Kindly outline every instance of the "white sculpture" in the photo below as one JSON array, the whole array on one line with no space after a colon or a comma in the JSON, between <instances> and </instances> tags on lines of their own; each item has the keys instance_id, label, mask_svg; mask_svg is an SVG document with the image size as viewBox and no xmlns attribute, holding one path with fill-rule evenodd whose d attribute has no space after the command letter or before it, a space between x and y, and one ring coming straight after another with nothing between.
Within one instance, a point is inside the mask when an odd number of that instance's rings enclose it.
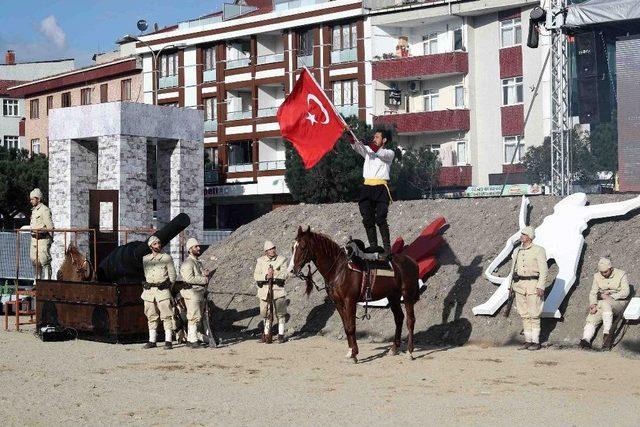
<instances>
[{"instance_id":1,"label":"white sculpture","mask_svg":"<svg viewBox=\"0 0 640 427\"><path fill-rule=\"evenodd\" d=\"M545 301L542 312L541 317L561 317L558 308L573 285L576 279L577 268L584 243L583 231L588 227L588 222L594 219L620 216L640 207L640 196L624 201L590 206L586 206L587 199L585 193L576 193L565 198L555 205L553 214L546 217L540 226L536 228L536 236L534 243L545 248L548 259L554 259L559 268L558 274L552 286L552 290ZM511 280L511 276L503 277L495 276L494 273L498 266L509 257L518 240L520 232L518 231L511 236L502 251L486 269L485 276L491 282L500 286L487 302L473 308L474 315L492 315L507 301L509 284ZM528 199L523 196L520 210L519 225L521 230L525 225L526 209L529 203Z\"/></svg>"}]
</instances>

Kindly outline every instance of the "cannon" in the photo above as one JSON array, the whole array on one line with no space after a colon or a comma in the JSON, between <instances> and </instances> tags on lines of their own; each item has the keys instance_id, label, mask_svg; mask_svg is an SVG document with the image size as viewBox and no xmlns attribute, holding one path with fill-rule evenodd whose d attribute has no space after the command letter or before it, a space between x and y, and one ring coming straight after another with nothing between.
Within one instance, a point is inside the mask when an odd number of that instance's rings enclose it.
<instances>
[{"instance_id":1,"label":"cannon","mask_svg":"<svg viewBox=\"0 0 640 427\"><path fill-rule=\"evenodd\" d=\"M114 250L100 262L97 271L97 277L99 282L107 282L121 284L142 283L145 279L142 264L143 257L152 252L145 241L133 241L120 246ZM162 246L166 245L176 236L190 225L190 218L186 213L181 213L173 218L168 224L152 234L160 239Z\"/></svg>"}]
</instances>

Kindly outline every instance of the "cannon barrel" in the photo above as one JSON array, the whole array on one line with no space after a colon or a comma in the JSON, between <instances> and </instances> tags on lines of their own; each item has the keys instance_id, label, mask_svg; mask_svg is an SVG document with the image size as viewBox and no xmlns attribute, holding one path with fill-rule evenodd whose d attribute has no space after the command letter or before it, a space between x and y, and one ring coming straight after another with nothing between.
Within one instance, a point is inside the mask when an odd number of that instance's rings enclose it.
<instances>
[{"instance_id":1,"label":"cannon barrel","mask_svg":"<svg viewBox=\"0 0 640 427\"><path fill-rule=\"evenodd\" d=\"M147 243L148 239L144 241L134 241L118 247L100 262L97 271L97 276L99 281L121 284L132 283L142 283L145 279L142 264L142 258L152 252ZM190 225L190 218L186 213L181 213L175 217L166 225L157 231L152 235L159 238L163 247Z\"/></svg>"}]
</instances>

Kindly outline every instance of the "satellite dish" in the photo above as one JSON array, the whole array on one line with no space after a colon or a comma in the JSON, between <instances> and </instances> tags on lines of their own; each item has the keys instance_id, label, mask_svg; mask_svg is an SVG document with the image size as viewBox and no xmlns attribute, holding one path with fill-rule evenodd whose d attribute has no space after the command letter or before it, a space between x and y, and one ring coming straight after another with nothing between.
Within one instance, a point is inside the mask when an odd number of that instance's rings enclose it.
<instances>
[{"instance_id":1,"label":"satellite dish","mask_svg":"<svg viewBox=\"0 0 640 427\"><path fill-rule=\"evenodd\" d=\"M146 31L148 27L146 20L142 19L140 19L137 23L137 28L142 32Z\"/></svg>"}]
</instances>

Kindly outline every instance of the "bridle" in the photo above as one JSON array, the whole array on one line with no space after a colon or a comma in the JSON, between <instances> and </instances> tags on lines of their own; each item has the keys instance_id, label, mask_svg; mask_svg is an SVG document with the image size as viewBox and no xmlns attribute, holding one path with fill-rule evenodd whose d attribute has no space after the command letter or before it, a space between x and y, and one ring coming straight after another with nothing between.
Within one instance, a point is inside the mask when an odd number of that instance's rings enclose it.
<instances>
[{"instance_id":1,"label":"bridle","mask_svg":"<svg viewBox=\"0 0 640 427\"><path fill-rule=\"evenodd\" d=\"M325 288L320 288L313 279L313 275L318 271L315 255L307 257L308 250L306 247L303 254L303 259L307 260L301 265L301 266L297 273L293 274L298 278L305 281L307 285L312 285L317 291L321 291L326 289L330 290L334 288L334 286L331 282L325 283ZM336 257L332 265L330 266L329 271L331 271L335 266L339 258ZM302 271L306 264L308 269L306 276ZM316 267L312 273L310 262L313 262Z\"/></svg>"},{"instance_id":2,"label":"bridle","mask_svg":"<svg viewBox=\"0 0 640 427\"><path fill-rule=\"evenodd\" d=\"M76 273L82 273L83 275L90 272L92 269L92 265L88 259L88 258L84 257L84 260L80 263L76 263L76 258L73 253L70 252L69 254L71 258L72 264L76 269ZM85 268L86 265L89 268Z\"/></svg>"}]
</instances>

